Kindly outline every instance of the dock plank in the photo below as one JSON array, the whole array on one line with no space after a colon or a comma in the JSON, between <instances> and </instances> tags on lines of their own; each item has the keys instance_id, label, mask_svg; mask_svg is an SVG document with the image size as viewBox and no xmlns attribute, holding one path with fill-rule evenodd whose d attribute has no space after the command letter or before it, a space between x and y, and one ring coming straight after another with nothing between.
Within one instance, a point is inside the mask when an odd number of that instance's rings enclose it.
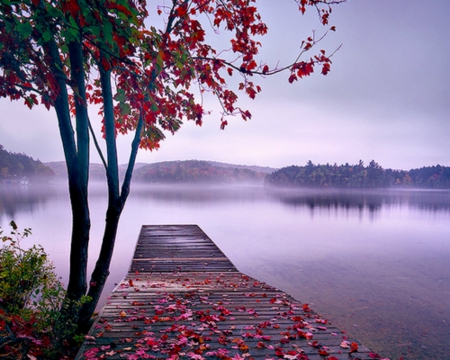
<instances>
[{"instance_id":1,"label":"dock plank","mask_svg":"<svg viewBox=\"0 0 450 360\"><path fill-rule=\"evenodd\" d=\"M144 225L141 230L136 249L128 274L112 293L93 326L76 359L274 359L359 359L364 360L373 359L374 354L354 339L348 339L346 334L304 304L272 286L239 272L231 262L205 233L197 225Z\"/></svg>"}]
</instances>

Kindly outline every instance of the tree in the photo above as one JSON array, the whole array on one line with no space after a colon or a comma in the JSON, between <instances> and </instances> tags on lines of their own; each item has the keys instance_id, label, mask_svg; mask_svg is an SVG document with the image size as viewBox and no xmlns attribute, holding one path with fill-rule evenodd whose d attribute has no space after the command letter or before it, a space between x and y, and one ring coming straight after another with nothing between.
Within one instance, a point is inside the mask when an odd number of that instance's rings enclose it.
<instances>
[{"instance_id":1,"label":"tree","mask_svg":"<svg viewBox=\"0 0 450 360\"><path fill-rule=\"evenodd\" d=\"M260 44L257 39L267 33L268 29L258 12L253 0L172 0L152 9L142 0L108 0L104 1L72 0L10 0L0 2L0 96L15 100L22 99L29 108L42 103L47 109L53 108L56 112L68 173L68 183L72 212L72 229L69 279L66 304L87 295L93 299L73 315L81 326L86 325L94 310L108 275L119 219L130 190L130 183L138 148L157 149L166 132L175 133L182 124L182 120L191 120L201 126L206 111L202 105L202 97L207 94L215 96L222 106L221 129L227 125L227 116L238 115L245 120L251 117L250 111L238 107L236 92L228 87L226 77L239 76L238 89L253 99L262 90L253 80L256 74L263 77L286 71L290 83L310 75L318 65L323 75L329 73L331 60L323 49L307 58L303 58L323 39L313 35L301 42L298 58L293 60L288 66L271 68L257 57ZM108 204L101 250L89 282L87 282L87 264L90 223L88 196L90 137L100 155L106 172L108 192ZM292 0L302 14L310 7L318 12L320 22L330 30L335 31L328 24L332 6L346 0ZM126 173L121 185L119 180L116 141L116 135L134 132ZM92 105L99 105L106 150L103 155L89 116ZM206 42L206 31L211 37L219 30L231 34L223 49L216 49ZM158 15L163 25L159 29L149 21Z\"/></svg>"},{"instance_id":2,"label":"tree","mask_svg":"<svg viewBox=\"0 0 450 360\"><path fill-rule=\"evenodd\" d=\"M0 145L0 179L6 179L10 178L18 180L24 176L30 177L33 181L50 180L54 175L53 170L43 164L39 160L35 160L24 154L18 154L9 152L4 149L3 145Z\"/></svg>"}]
</instances>

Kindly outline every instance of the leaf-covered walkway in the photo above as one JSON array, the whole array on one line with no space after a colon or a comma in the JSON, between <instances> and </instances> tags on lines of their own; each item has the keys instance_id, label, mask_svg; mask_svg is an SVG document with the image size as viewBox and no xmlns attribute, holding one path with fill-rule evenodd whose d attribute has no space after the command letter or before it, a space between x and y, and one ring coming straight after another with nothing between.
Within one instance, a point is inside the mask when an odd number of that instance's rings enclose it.
<instances>
[{"instance_id":1,"label":"leaf-covered walkway","mask_svg":"<svg viewBox=\"0 0 450 360\"><path fill-rule=\"evenodd\" d=\"M335 327L327 320L312 311L307 304L303 304L275 288L239 272L207 235L196 225L142 226L132 263L127 276L112 293L110 298L91 330L76 359L293 359L371 359L379 357Z\"/></svg>"}]
</instances>

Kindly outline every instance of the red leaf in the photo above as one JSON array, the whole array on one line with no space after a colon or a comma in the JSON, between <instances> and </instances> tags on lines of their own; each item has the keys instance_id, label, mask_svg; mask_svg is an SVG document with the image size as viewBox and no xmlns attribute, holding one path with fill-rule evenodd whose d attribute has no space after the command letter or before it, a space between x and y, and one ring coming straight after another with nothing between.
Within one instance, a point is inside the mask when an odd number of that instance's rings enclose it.
<instances>
[{"instance_id":1,"label":"red leaf","mask_svg":"<svg viewBox=\"0 0 450 360\"><path fill-rule=\"evenodd\" d=\"M257 64L255 60L253 60L247 65L246 69L247 71L251 71L255 69L257 66Z\"/></svg>"},{"instance_id":2,"label":"red leaf","mask_svg":"<svg viewBox=\"0 0 450 360\"><path fill-rule=\"evenodd\" d=\"M187 13L187 7L185 6L180 6L175 10L178 16L180 17L184 17Z\"/></svg>"},{"instance_id":3,"label":"red leaf","mask_svg":"<svg viewBox=\"0 0 450 360\"><path fill-rule=\"evenodd\" d=\"M320 349L322 350L319 350L319 355L324 356L328 356L329 354L330 353L326 350L324 349Z\"/></svg>"},{"instance_id":4,"label":"red leaf","mask_svg":"<svg viewBox=\"0 0 450 360\"><path fill-rule=\"evenodd\" d=\"M69 12L73 17L77 18L80 11L81 11L78 3L77 0L68 0L64 2L63 3L63 9L65 12Z\"/></svg>"},{"instance_id":5,"label":"red leaf","mask_svg":"<svg viewBox=\"0 0 450 360\"><path fill-rule=\"evenodd\" d=\"M324 63L326 64L323 64L322 71L320 72L324 75L327 75L330 70L330 64L328 63Z\"/></svg>"},{"instance_id":6,"label":"red leaf","mask_svg":"<svg viewBox=\"0 0 450 360\"><path fill-rule=\"evenodd\" d=\"M379 359L382 357L378 354L373 352L371 352L367 355L371 358L375 359Z\"/></svg>"},{"instance_id":7,"label":"red leaf","mask_svg":"<svg viewBox=\"0 0 450 360\"><path fill-rule=\"evenodd\" d=\"M256 93L256 90L254 88L249 86L249 87L246 88L246 92L251 99L255 99L257 91Z\"/></svg>"},{"instance_id":8,"label":"red leaf","mask_svg":"<svg viewBox=\"0 0 450 360\"><path fill-rule=\"evenodd\" d=\"M291 74L288 80L290 84L291 83L292 84L293 82L298 80L296 74L294 73L292 74Z\"/></svg>"},{"instance_id":9,"label":"red leaf","mask_svg":"<svg viewBox=\"0 0 450 360\"><path fill-rule=\"evenodd\" d=\"M132 14L130 10L124 6L119 4L116 4L112 2L111 1L110 6L112 9L116 9L121 12L128 16L131 16Z\"/></svg>"}]
</instances>

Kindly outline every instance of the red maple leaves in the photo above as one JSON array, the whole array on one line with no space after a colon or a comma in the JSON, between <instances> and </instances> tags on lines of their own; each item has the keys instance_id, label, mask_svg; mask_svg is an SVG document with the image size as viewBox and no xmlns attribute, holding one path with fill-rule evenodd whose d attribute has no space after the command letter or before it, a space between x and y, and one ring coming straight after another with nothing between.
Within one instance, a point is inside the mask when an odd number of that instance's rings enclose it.
<instances>
[{"instance_id":1,"label":"red maple leaves","mask_svg":"<svg viewBox=\"0 0 450 360\"><path fill-rule=\"evenodd\" d=\"M34 0L18 4L2 3L0 10L1 69L0 78L0 96L16 100L23 97L25 105L31 108L41 102L48 108L67 90L72 104L78 97L81 104L101 104L105 102L105 84L100 81L99 70L111 77L114 103L114 133L126 133L142 126L141 146L150 149L158 148L166 130L174 134L185 120L192 120L201 126L205 112L201 98L208 93L218 98L223 110L220 126L223 130L228 123L226 115L239 115L244 119L251 118L251 113L237 106L238 94L229 88L224 74L231 76L237 72L244 78L237 87L253 100L262 88L249 78L255 75L269 76L287 69L290 73L288 81L292 83L313 73L316 65L320 64L323 76L329 74L331 62L324 51L308 60L299 60L283 68L272 67L257 58L261 44L256 38L267 34L268 28L252 1L223 0L219 2L208 0L174 1L170 6L158 6L157 13L165 18L166 28L158 29L148 24L149 14L145 1L128 2L106 1L102 9L93 4L80 6L79 0L67 0L51 3ZM71 67L73 54L68 51L68 44L81 38L86 93L80 92ZM230 32L229 45L215 50L206 40L205 16L212 20L213 29ZM297 0L300 12L304 13L309 6L317 9L322 25L327 25L331 11L327 1ZM311 50L318 42L312 36L303 42L302 53ZM76 116L77 109L72 105L72 113ZM104 115L102 106L100 114Z\"/></svg>"},{"instance_id":2,"label":"red maple leaves","mask_svg":"<svg viewBox=\"0 0 450 360\"><path fill-rule=\"evenodd\" d=\"M106 309L103 316L94 328L93 336L89 337L88 341L92 348L83 353L85 359L98 359L114 355L129 359L158 358L219 359L245 359L263 355L268 358L277 357L287 359L307 360L309 355L322 356L330 360L337 359L333 354L347 354L358 351L358 344L347 340L346 336L341 333L342 340L322 325L329 324L327 320L320 317L311 310L308 305L294 303L290 297L280 292L274 293L272 288L241 274L208 274L203 282L196 278L187 278L188 274L160 275L141 278L131 277L122 282L112 297L113 305ZM140 288L143 295L127 294L135 287ZM324 345L322 333L331 336ZM112 336L113 344L102 346ZM237 289L229 293L224 289ZM118 336L122 331L128 335ZM266 291L272 294L269 298ZM136 300L128 299L129 295ZM213 289L221 289L217 293Z\"/></svg>"}]
</instances>

